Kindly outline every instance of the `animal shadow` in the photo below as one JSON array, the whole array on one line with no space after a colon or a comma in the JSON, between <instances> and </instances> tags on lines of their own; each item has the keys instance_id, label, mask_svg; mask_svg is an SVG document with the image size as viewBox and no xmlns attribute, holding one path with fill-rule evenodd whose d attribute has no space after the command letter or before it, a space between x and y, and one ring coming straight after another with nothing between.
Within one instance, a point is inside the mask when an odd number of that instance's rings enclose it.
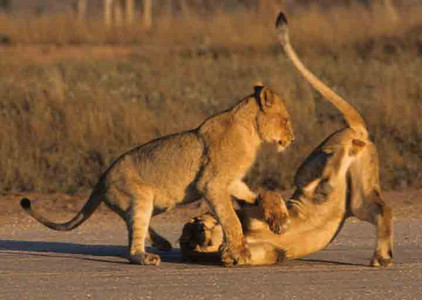
<instances>
[{"instance_id":1,"label":"animal shadow","mask_svg":"<svg viewBox=\"0 0 422 300\"><path fill-rule=\"evenodd\" d=\"M92 245L61 242L26 241L12 240L0 240L0 254L5 253L17 255L47 256L54 257L60 257L101 262L125 264L128 264L127 257L127 246L105 245ZM179 248L175 248L170 251L159 251L151 247L147 247L147 252L159 254L162 262L180 264L186 264L210 266L221 266L222 262L216 262L214 256L208 261L188 261L184 259ZM335 261L307 258L296 261L301 263L324 264L358 266L364 266L360 264L348 263ZM293 262L286 261L280 265L286 266ZM118 261L113 258L120 258ZM75 255L74 257L67 255Z\"/></svg>"},{"instance_id":2,"label":"animal shadow","mask_svg":"<svg viewBox=\"0 0 422 300\"><path fill-rule=\"evenodd\" d=\"M79 255L74 258L114 263L127 263L127 246L105 245L94 245L60 242L26 241L12 240L0 240L0 253L12 253L17 255L21 254L42 256L46 255L51 256L60 256L60 254L71 255ZM182 263L183 261L180 249L172 249L171 251L165 252L158 251L153 248L147 248L147 252L159 254L163 262L176 263ZM124 260L118 261L112 259L108 260L104 257L121 258ZM98 257L102 257L102 259L98 259ZM65 257L73 258L69 256Z\"/></svg>"}]
</instances>

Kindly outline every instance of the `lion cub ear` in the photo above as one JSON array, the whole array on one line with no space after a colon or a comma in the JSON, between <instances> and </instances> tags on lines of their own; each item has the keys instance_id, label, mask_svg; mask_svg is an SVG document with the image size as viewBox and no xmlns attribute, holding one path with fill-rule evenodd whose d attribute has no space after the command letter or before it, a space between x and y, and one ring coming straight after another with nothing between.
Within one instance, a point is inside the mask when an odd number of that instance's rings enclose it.
<instances>
[{"instance_id":1,"label":"lion cub ear","mask_svg":"<svg viewBox=\"0 0 422 300\"><path fill-rule=\"evenodd\" d=\"M353 156L359 153L366 145L366 143L362 141L357 139L353 139L352 142L352 146L349 153L352 157Z\"/></svg>"},{"instance_id":2,"label":"lion cub ear","mask_svg":"<svg viewBox=\"0 0 422 300\"><path fill-rule=\"evenodd\" d=\"M258 102L260 107L264 112L268 110L274 105L275 99L274 95L271 90L263 86L256 85L254 88L255 92L255 96Z\"/></svg>"}]
</instances>

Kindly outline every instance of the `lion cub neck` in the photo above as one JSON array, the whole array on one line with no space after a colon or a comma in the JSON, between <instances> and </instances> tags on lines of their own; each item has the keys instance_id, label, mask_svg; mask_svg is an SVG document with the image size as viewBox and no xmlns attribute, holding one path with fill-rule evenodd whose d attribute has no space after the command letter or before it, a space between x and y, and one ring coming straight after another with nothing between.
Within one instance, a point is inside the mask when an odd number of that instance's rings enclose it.
<instances>
[{"instance_id":1,"label":"lion cub neck","mask_svg":"<svg viewBox=\"0 0 422 300\"><path fill-rule=\"evenodd\" d=\"M201 125L199 130L200 134L206 138L211 138L229 142L230 138L237 145L230 145L236 147L246 146L252 150L253 148L257 148L262 142L258 133L256 121L257 115L259 112L259 106L256 100L253 96L248 96L232 108L217 115L207 120Z\"/></svg>"}]
</instances>

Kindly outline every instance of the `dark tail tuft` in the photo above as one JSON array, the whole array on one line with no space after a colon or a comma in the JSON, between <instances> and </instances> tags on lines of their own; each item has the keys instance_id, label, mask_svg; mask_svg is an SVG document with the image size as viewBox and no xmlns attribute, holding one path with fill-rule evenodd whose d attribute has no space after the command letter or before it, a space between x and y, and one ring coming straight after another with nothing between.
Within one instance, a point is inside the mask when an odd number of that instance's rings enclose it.
<instances>
[{"instance_id":1,"label":"dark tail tuft","mask_svg":"<svg viewBox=\"0 0 422 300\"><path fill-rule=\"evenodd\" d=\"M282 12L280 12L276 20L276 22L275 24L277 29L280 29L288 25L288 21L286 15Z\"/></svg>"},{"instance_id":2,"label":"dark tail tuft","mask_svg":"<svg viewBox=\"0 0 422 300\"><path fill-rule=\"evenodd\" d=\"M286 252L282 249L277 249L277 262L280 263L285 262L287 260L286 256Z\"/></svg>"},{"instance_id":3,"label":"dark tail tuft","mask_svg":"<svg viewBox=\"0 0 422 300\"><path fill-rule=\"evenodd\" d=\"M23 198L20 202L21 207L25 210L29 210L31 207L31 203L29 199L25 198Z\"/></svg>"}]
</instances>

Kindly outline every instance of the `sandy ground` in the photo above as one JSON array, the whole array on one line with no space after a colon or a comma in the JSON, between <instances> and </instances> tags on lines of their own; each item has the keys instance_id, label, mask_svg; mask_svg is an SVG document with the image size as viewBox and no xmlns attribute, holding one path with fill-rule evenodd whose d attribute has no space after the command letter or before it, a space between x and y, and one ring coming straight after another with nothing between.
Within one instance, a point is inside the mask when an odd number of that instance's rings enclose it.
<instances>
[{"instance_id":1,"label":"sandy ground","mask_svg":"<svg viewBox=\"0 0 422 300\"><path fill-rule=\"evenodd\" d=\"M126 231L124 223L115 215L102 206L82 227L70 232L55 232L40 225L19 210L18 202L22 195L4 195L0 200L0 299L184 299L358 299L422 299L422 191L386 192L385 197L395 209L395 267L380 269L367 267L374 248L375 231L372 225L353 219L349 219L339 236L325 250L300 260L290 261L273 266L226 268L217 265L195 264L182 261L177 242L182 226L190 217L203 211L204 207L196 204L159 216L153 220L154 228L169 239L176 248L171 252L161 253L162 263L157 267L147 267L131 265L126 262ZM84 196L48 195L30 194L33 199L44 199L33 202L35 206L53 219L60 221L70 218L83 204Z\"/></svg>"}]
</instances>

